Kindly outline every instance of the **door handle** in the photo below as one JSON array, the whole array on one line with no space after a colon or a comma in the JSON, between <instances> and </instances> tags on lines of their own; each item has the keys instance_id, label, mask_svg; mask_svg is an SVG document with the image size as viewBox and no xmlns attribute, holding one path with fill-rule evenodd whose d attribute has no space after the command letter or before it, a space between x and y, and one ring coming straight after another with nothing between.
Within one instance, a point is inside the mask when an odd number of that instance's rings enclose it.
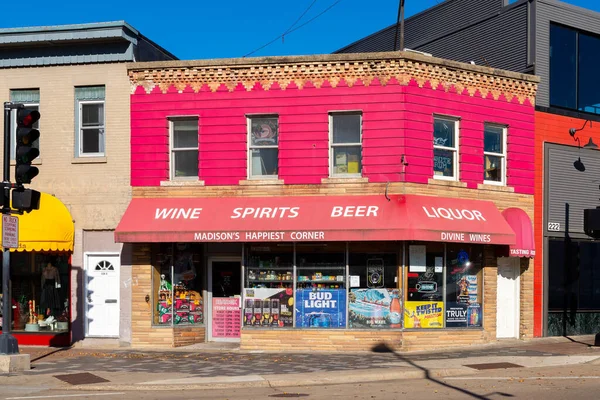
<instances>
[{"instance_id":1,"label":"door handle","mask_svg":"<svg viewBox=\"0 0 600 400\"><path fill-rule=\"evenodd\" d=\"M117 303L117 300L115 299L107 299L106 298L105 303Z\"/></svg>"}]
</instances>

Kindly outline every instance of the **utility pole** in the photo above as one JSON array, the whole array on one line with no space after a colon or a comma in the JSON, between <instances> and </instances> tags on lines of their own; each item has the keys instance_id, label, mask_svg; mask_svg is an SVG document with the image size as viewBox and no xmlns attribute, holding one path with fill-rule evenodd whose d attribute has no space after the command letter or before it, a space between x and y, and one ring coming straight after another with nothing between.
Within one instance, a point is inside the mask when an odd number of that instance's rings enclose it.
<instances>
[{"instance_id":1,"label":"utility pole","mask_svg":"<svg viewBox=\"0 0 600 400\"><path fill-rule=\"evenodd\" d=\"M404 12L405 0L399 0L398 14L396 26L396 31L394 41L394 51L398 50L397 48L398 34L398 30L400 30L400 46L399 50L402 51L404 50Z\"/></svg>"},{"instance_id":2,"label":"utility pole","mask_svg":"<svg viewBox=\"0 0 600 400\"><path fill-rule=\"evenodd\" d=\"M4 247L2 259L2 283L3 305L2 335L0 335L0 354L5 354L10 355L19 353L18 343L15 337L10 334L12 322L12 304L10 292L10 248ZM4 220L4 215L11 215L10 202L10 193L11 189L10 176L10 169L11 115L12 109L22 108L23 104L16 105L9 102L4 102L4 145L3 180L2 184L3 188L3 201L2 214ZM5 229L3 223L3 230Z\"/></svg>"}]
</instances>

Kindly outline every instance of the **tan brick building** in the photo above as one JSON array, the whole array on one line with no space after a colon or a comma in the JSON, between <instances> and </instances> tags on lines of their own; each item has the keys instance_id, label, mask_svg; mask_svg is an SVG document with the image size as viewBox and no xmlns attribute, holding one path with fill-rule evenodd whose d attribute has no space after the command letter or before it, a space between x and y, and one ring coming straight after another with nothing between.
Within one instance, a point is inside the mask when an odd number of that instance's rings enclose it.
<instances>
[{"instance_id":1,"label":"tan brick building","mask_svg":"<svg viewBox=\"0 0 600 400\"><path fill-rule=\"evenodd\" d=\"M88 337L119 338L124 342L129 342L130 299L129 288L131 280L129 249L114 242L113 232L130 199L130 121L129 114L130 89L125 62L175 59L173 55L143 36L131 26L122 22L9 29L0 29L0 98L38 109L41 115L39 144L40 156L33 162L40 171L29 187L56 197L66 206L74 223L74 242L68 252L13 252L12 273L13 297L21 297L21 301L35 300L38 305L45 288L39 286L41 269L47 262L56 264L63 278L60 287L56 288L61 299L60 310L51 313L57 318L66 311L71 316L69 333L60 335L43 327L33 335L19 337L20 344L66 344ZM120 288L110 292L103 291L104 285ZM36 219L34 212L26 218ZM71 303L64 306L63 302L68 299ZM45 208L42 200L40 212ZM12 149L15 140L12 133ZM47 310L35 310L44 314Z\"/></svg>"}]
</instances>

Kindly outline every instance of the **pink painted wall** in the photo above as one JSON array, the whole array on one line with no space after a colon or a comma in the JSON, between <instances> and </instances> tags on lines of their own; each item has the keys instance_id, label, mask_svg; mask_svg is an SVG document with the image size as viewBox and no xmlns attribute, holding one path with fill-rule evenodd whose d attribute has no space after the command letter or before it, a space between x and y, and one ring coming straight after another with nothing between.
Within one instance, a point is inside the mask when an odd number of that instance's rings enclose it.
<instances>
[{"instance_id":1,"label":"pink painted wall","mask_svg":"<svg viewBox=\"0 0 600 400\"><path fill-rule=\"evenodd\" d=\"M287 184L318 184L328 176L329 111L360 110L363 114L363 174L371 182L400 181L426 183L433 175L433 114L460 117L459 149L460 179L473 189L483 182L483 131L484 121L508 125L507 170L507 183L519 193L533 194L534 152L534 106L503 100L431 89L428 85L420 89L414 81L403 87L392 79L385 87L374 81L368 88L358 82L350 88L342 82L335 89L326 84L319 88L308 85L300 90L292 84L285 90L280 90L276 84L267 92L258 85L248 92L241 85L230 93L223 87L213 93L206 87L195 94L189 87L180 94L172 87L164 95L156 87L149 95L140 86L131 98L131 145L132 157L131 182L133 186L157 186L169 177L169 133L167 116L199 115L199 177L207 185L234 185L247 178L247 114L278 114L280 135L279 156L279 177ZM402 169L401 156L406 155L408 166Z\"/></svg>"}]
</instances>

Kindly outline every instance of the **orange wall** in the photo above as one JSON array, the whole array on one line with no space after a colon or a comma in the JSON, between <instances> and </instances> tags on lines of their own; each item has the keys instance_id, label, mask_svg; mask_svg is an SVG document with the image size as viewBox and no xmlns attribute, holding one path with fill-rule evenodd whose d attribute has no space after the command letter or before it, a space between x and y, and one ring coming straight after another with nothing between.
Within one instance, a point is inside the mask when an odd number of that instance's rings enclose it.
<instances>
[{"instance_id":1,"label":"orange wall","mask_svg":"<svg viewBox=\"0 0 600 400\"><path fill-rule=\"evenodd\" d=\"M543 306L543 228L544 216L543 209L544 177L544 143L551 143L578 146L569 133L570 128L580 128L586 123L584 119L568 117L536 111L535 124L535 173L534 196L534 229L537 253L534 262L534 336L542 336ZM582 146L586 144L591 136L596 144L600 144L600 122L590 125L589 121L584 129L575 134L579 138Z\"/></svg>"}]
</instances>

